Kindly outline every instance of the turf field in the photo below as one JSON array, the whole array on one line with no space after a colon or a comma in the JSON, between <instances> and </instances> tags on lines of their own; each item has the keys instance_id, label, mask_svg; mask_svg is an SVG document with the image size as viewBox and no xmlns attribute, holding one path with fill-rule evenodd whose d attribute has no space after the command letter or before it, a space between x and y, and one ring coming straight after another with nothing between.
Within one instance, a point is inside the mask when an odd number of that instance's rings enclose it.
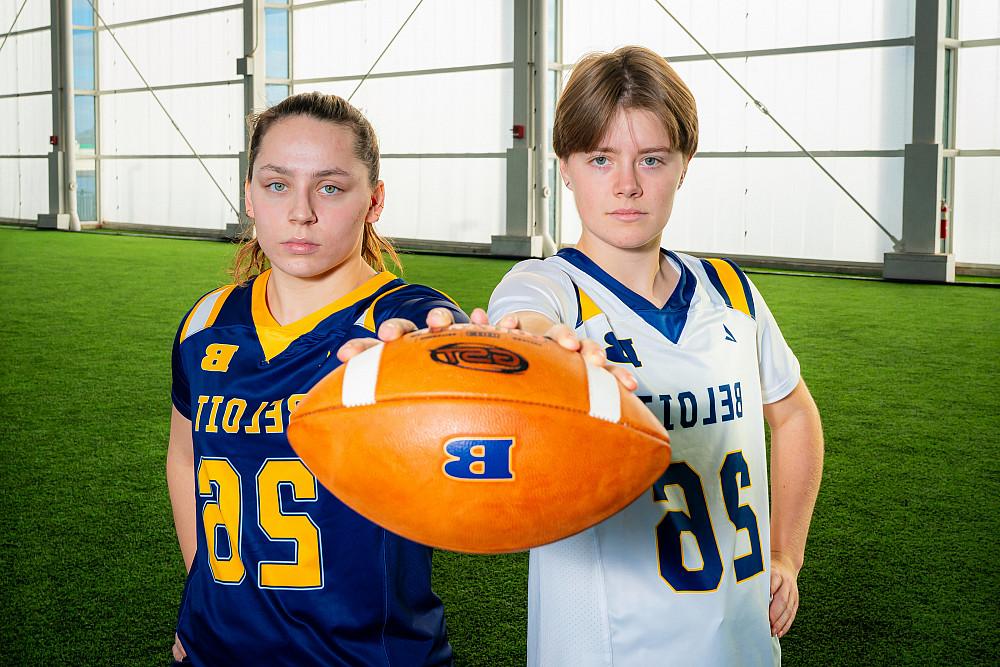
<instances>
[{"instance_id":1,"label":"turf field","mask_svg":"<svg viewBox=\"0 0 1000 667\"><path fill-rule=\"evenodd\" d=\"M184 571L174 537L164 475L169 399L169 352L178 319L199 295L221 283L232 248L222 243L90 234L64 234L0 228L0 413L5 417L0 437L0 591L0 663L14 665L165 665ZM803 367L824 419L827 444L826 468L800 585L803 606L783 646L786 665L996 665L1000 659L1000 513L1000 289L924 286L776 275L754 275ZM524 664L526 556L474 557L437 553L434 586L444 600L458 665L500 666ZM406 255L406 278L440 287L467 308L486 303L491 288L512 262Z\"/></svg>"}]
</instances>

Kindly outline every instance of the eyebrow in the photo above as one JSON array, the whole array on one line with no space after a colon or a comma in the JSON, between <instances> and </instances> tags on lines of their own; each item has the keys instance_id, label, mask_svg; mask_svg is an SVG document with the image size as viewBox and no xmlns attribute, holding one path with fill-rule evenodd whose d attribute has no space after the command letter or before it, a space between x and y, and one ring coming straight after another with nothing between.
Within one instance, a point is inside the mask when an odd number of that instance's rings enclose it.
<instances>
[{"instance_id":1,"label":"eyebrow","mask_svg":"<svg viewBox=\"0 0 1000 667\"><path fill-rule=\"evenodd\" d=\"M651 153L661 153L659 152L668 153L672 151L668 146L654 146L656 147L642 148L638 152L642 154ZM589 152L595 152L617 154L616 150L610 147L598 147Z\"/></svg>"},{"instance_id":2,"label":"eyebrow","mask_svg":"<svg viewBox=\"0 0 1000 667\"><path fill-rule=\"evenodd\" d=\"M350 173L338 167L317 171L311 174L312 177L317 178L332 176L337 176L352 177ZM260 171L267 170L272 171L284 175L292 175L292 170L276 165L270 164L266 164L260 167Z\"/></svg>"}]
</instances>

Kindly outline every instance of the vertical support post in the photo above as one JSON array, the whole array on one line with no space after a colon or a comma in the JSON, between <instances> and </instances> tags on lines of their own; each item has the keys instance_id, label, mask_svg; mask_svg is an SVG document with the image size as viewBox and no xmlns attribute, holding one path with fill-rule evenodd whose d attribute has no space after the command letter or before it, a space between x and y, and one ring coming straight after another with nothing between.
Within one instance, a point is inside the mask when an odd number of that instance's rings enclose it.
<instances>
[{"instance_id":1,"label":"vertical support post","mask_svg":"<svg viewBox=\"0 0 1000 667\"><path fill-rule=\"evenodd\" d=\"M245 118L266 108L265 84L266 69L265 58L264 9L263 0L243 0L243 41L244 57L238 59L236 64L237 74L243 76L244 103L243 108ZM244 127L244 148L239 154L239 177L237 182L242 185L246 178L249 162L247 153L251 136L250 127ZM239 238L243 231L241 223L227 223L225 236L232 239ZM241 221L247 220L244 197L241 189L239 196Z\"/></svg>"},{"instance_id":2,"label":"vertical support post","mask_svg":"<svg viewBox=\"0 0 1000 667\"><path fill-rule=\"evenodd\" d=\"M532 25L533 21L532 0L514 0L513 67L513 145L506 153L506 215L505 234L492 236L491 253L495 255L521 257L542 257L542 237L535 232L535 209L531 195L533 191L533 152L534 136L531 64L532 58ZM514 128L519 128L519 132L514 132Z\"/></svg>"},{"instance_id":3,"label":"vertical support post","mask_svg":"<svg viewBox=\"0 0 1000 667\"><path fill-rule=\"evenodd\" d=\"M80 231L80 223L77 213L75 102L75 91L73 55L73 17L72 0L63 0L61 19L63 29L61 34L63 77L64 131L65 141L64 146L65 154L64 158L67 213L69 214L69 231Z\"/></svg>"},{"instance_id":4,"label":"vertical support post","mask_svg":"<svg viewBox=\"0 0 1000 667\"><path fill-rule=\"evenodd\" d=\"M38 216L37 227L41 229L54 229L78 231L80 226L76 211L75 153L74 100L72 38L72 0L50 0L50 33L52 100L52 128L57 143L53 146L48 158L49 185L49 212Z\"/></svg>"},{"instance_id":5,"label":"vertical support post","mask_svg":"<svg viewBox=\"0 0 1000 667\"><path fill-rule=\"evenodd\" d=\"M548 184L548 174L547 117L546 113L548 65L547 44L547 0L533 0L533 14L534 18L533 33L533 90L534 94L533 105L534 116L533 129L533 141L534 151L533 170L534 234L542 237L543 255L547 256L555 253L557 249L548 229L548 198L551 194Z\"/></svg>"},{"instance_id":6,"label":"vertical support post","mask_svg":"<svg viewBox=\"0 0 1000 667\"><path fill-rule=\"evenodd\" d=\"M916 0L913 77L912 143L906 145L904 151L904 183L902 209L902 252L885 253L883 275L888 279L953 282L955 273L953 254L938 253L938 235L942 174L942 111L943 107L946 12L946 0Z\"/></svg>"}]
</instances>

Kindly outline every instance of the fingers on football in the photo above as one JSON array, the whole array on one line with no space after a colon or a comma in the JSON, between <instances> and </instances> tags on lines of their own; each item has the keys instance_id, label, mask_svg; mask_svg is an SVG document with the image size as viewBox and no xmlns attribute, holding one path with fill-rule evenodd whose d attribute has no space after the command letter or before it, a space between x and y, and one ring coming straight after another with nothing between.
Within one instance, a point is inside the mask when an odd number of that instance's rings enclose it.
<instances>
[{"instance_id":1,"label":"fingers on football","mask_svg":"<svg viewBox=\"0 0 1000 667\"><path fill-rule=\"evenodd\" d=\"M397 340L406 334L417 330L417 326L412 321L401 318L391 318L384 321L379 327L377 333L379 340L386 342ZM428 324L430 327L430 322L433 314L439 310L445 311L445 309L434 309L428 315Z\"/></svg>"},{"instance_id":2,"label":"fingers on football","mask_svg":"<svg viewBox=\"0 0 1000 667\"><path fill-rule=\"evenodd\" d=\"M604 367L615 376L618 381L629 391L635 391L638 386L637 381L633 375L626 369L606 363Z\"/></svg>"},{"instance_id":3,"label":"fingers on football","mask_svg":"<svg viewBox=\"0 0 1000 667\"><path fill-rule=\"evenodd\" d=\"M500 329L515 330L520 329L521 325L518 317L512 313L503 317L498 321L497 325Z\"/></svg>"},{"instance_id":4,"label":"fingers on football","mask_svg":"<svg viewBox=\"0 0 1000 667\"><path fill-rule=\"evenodd\" d=\"M480 325L489 325L489 319L486 311L481 308L475 308L470 315L470 320L473 324Z\"/></svg>"},{"instance_id":5,"label":"fingers on football","mask_svg":"<svg viewBox=\"0 0 1000 667\"><path fill-rule=\"evenodd\" d=\"M440 307L435 308L428 312L426 323L428 328L432 332L436 332L448 327L454 323L454 316L452 312L446 308ZM397 320L411 325L413 323L405 320ZM417 330L415 326L406 332ZM394 320L387 320L390 322Z\"/></svg>"},{"instance_id":6,"label":"fingers on football","mask_svg":"<svg viewBox=\"0 0 1000 667\"><path fill-rule=\"evenodd\" d=\"M337 352L337 357L342 363L346 363L350 359L364 351L378 344L377 340L369 338L359 338L350 340L339 348Z\"/></svg>"},{"instance_id":7,"label":"fingers on football","mask_svg":"<svg viewBox=\"0 0 1000 667\"><path fill-rule=\"evenodd\" d=\"M581 351L581 342L574 332L566 324L556 324L546 332L545 337L550 338L564 348L573 351Z\"/></svg>"}]
</instances>

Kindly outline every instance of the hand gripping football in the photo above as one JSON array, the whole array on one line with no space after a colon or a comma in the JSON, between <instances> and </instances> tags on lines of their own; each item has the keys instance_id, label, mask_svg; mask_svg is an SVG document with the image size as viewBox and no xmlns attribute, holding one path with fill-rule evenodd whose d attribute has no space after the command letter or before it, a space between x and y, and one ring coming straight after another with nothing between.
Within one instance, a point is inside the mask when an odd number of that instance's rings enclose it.
<instances>
[{"instance_id":1,"label":"hand gripping football","mask_svg":"<svg viewBox=\"0 0 1000 667\"><path fill-rule=\"evenodd\" d=\"M288 437L298 455L326 488L357 512L393 532L423 544L460 552L495 553L523 550L576 534L620 510L648 489L670 464L669 437L657 418L606 370L585 364L582 357L545 338L470 326L436 333L420 332L368 349L325 377L308 393L291 416Z\"/></svg>"}]
</instances>

